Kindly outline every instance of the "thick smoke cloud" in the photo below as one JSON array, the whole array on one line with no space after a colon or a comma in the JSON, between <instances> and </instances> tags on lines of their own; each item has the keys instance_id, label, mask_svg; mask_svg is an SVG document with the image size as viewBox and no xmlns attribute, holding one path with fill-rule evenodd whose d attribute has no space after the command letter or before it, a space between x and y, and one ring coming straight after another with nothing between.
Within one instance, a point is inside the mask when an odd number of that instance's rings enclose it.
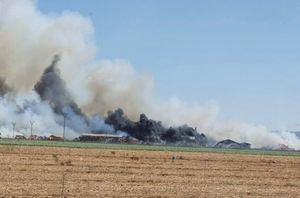
<instances>
[{"instance_id":1,"label":"thick smoke cloud","mask_svg":"<svg viewBox=\"0 0 300 198\"><path fill-rule=\"evenodd\" d=\"M124 113L122 109L118 109L113 112L109 112L107 117L105 120L106 123L113 126L117 130L123 131L140 140L147 142L161 143L163 142L170 143L174 143L188 145L188 144L192 145L196 145L207 146L207 139L205 135L197 132L197 130L186 125L178 127L172 127L168 128L164 127L160 121L156 121L148 118L145 114L140 114L140 119L136 122L129 119Z\"/></svg>"},{"instance_id":2,"label":"thick smoke cloud","mask_svg":"<svg viewBox=\"0 0 300 198\"><path fill-rule=\"evenodd\" d=\"M185 123L202 131L208 136L216 140L220 140L229 138L239 142L245 139L255 147L269 146L275 147L279 144L286 144L294 148L300 149L300 142L295 135L286 132L278 133L270 133L266 127L259 125L253 125L241 122L221 121L218 117L219 109L216 104L203 105L195 104L186 104L178 99L172 98L165 102L159 102L154 100L154 83L150 75L137 73L128 61L122 60L96 60L95 55L97 51L94 40L94 31L90 19L75 12L65 12L58 14L48 14L42 13L37 9L36 1L28 0L0 0L0 76L6 79L6 86L13 90L15 94L8 94L5 88L2 92L2 96L0 103L1 113L0 120L2 124L0 129L6 131L11 130L11 122L26 123L32 115L36 121L36 128L40 131L46 131L52 128L57 130L61 125L60 109L52 107L60 106L60 100L58 104L52 96L53 103L49 105L49 98L40 93L42 100L32 90L53 58L54 54L61 54L62 58L59 63L60 77L65 80L64 86L73 101L85 116L90 117L89 124L79 130L80 126L68 129L73 132L89 129L92 125L99 129L110 131L114 130L100 118L106 116L106 111L122 108L127 116L135 123L144 121L140 119L140 114L144 113L151 118L162 121L161 125L167 128L181 125ZM69 116L73 126L81 122L76 119L82 119L72 105L66 105L65 111ZM12 109L18 109L28 98L34 100L36 112L29 108L20 113ZM92 117L99 112L99 117ZM170 134L178 134L176 132L170 132Z\"/></svg>"},{"instance_id":3,"label":"thick smoke cloud","mask_svg":"<svg viewBox=\"0 0 300 198\"><path fill-rule=\"evenodd\" d=\"M46 68L40 80L35 84L34 89L40 96L42 100L47 101L51 105L55 112L62 115L66 113L64 111L68 110L68 109L78 116L85 118L85 116L81 110L78 106L73 100L71 96L66 87L65 83L61 78L58 70L56 66L60 58L59 55L55 55L53 60L50 66Z\"/></svg>"},{"instance_id":4,"label":"thick smoke cloud","mask_svg":"<svg viewBox=\"0 0 300 198\"><path fill-rule=\"evenodd\" d=\"M74 100L66 86L65 81L60 77L60 73L57 65L60 60L60 55L55 55L53 60L50 66L45 69L43 74L38 82L34 85L34 89L39 95L42 100L47 102L55 113L64 117L68 121L67 125L75 131L80 132L89 132L91 131L96 132L109 133L114 132L111 126L106 126L103 127L104 123L100 118L100 117L96 115L89 119L82 111ZM94 124L96 120L98 120L98 124Z\"/></svg>"}]
</instances>

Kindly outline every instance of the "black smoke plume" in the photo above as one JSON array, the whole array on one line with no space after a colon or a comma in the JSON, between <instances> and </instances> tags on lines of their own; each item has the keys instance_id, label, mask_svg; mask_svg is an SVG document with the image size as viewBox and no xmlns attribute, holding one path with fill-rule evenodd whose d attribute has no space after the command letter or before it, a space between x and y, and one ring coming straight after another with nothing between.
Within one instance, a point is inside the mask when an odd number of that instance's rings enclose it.
<instances>
[{"instance_id":1,"label":"black smoke plume","mask_svg":"<svg viewBox=\"0 0 300 198\"><path fill-rule=\"evenodd\" d=\"M60 77L60 73L57 67L57 63L61 60L59 55L55 55L53 60L50 66L45 69L39 81L35 84L34 89L39 95L42 100L48 102L50 106L57 115L62 115L67 121L66 126L77 132L87 132L92 131L90 124L90 120L81 110L73 99L71 95L67 89L66 85L62 78ZM57 122L62 125L63 123L61 118ZM95 126L100 126L99 124Z\"/></svg>"},{"instance_id":2,"label":"black smoke plume","mask_svg":"<svg viewBox=\"0 0 300 198\"><path fill-rule=\"evenodd\" d=\"M130 135L138 139L148 143L167 143L176 144L191 145L195 145L206 146L207 142L207 138L203 133L199 134L196 129L192 128L187 125L185 125L178 127L173 127L167 128L163 126L161 122L149 119L147 117L145 114L141 114L139 121L135 122L127 118L122 109L118 109L113 112L109 112L107 117L104 122L113 126L115 130L118 130L126 132Z\"/></svg>"},{"instance_id":3,"label":"black smoke plume","mask_svg":"<svg viewBox=\"0 0 300 198\"><path fill-rule=\"evenodd\" d=\"M35 84L34 89L39 95L42 100L47 101L53 109L55 113L63 115L67 112L64 111L70 110L77 115L85 119L86 119L86 116L81 110L72 98L66 87L65 82L61 79L59 71L57 68L57 64L60 60L60 56L59 55L55 55L53 60L50 66L46 68L42 76L39 81Z\"/></svg>"}]
</instances>

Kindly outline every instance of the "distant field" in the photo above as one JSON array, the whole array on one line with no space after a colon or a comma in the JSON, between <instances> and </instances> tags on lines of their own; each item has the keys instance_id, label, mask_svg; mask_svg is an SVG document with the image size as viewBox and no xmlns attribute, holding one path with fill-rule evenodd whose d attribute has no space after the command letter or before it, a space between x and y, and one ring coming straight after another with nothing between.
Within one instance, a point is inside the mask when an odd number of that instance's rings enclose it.
<instances>
[{"instance_id":1,"label":"distant field","mask_svg":"<svg viewBox=\"0 0 300 198\"><path fill-rule=\"evenodd\" d=\"M54 147L28 146L12 145L16 143L1 139L1 143L6 145L0 145L0 197L300 197L300 157L290 156L279 156L212 153L202 149L197 152L181 152L172 147L165 147L174 150L164 151L153 151L157 149L162 149L162 147L123 145L86 144L66 142L36 142L18 141L17 144L42 144ZM92 149L70 148L75 147L88 147ZM187 151L196 151L195 147ZM176 159L172 160L173 155ZM182 150L184 148L176 148ZM137 150L130 150L132 148Z\"/></svg>"},{"instance_id":2,"label":"distant field","mask_svg":"<svg viewBox=\"0 0 300 198\"><path fill-rule=\"evenodd\" d=\"M132 150L136 150L159 151L171 151L194 152L204 152L227 153L245 154L260 155L271 155L294 156L300 156L300 151L284 151L270 150L248 149L231 149L209 148L194 147L174 146L142 145L118 144L110 144L91 142L76 142L68 141L64 142L56 141L38 141L26 140L4 139L0 139L0 145L13 145L36 146L60 147L75 148L88 148L109 149Z\"/></svg>"}]
</instances>

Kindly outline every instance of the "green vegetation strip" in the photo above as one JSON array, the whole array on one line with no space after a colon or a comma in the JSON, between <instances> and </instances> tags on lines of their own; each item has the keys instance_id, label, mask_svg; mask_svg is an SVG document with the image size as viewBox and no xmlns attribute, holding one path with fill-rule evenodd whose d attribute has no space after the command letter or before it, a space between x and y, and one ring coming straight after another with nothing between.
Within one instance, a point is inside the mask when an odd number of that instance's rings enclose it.
<instances>
[{"instance_id":1,"label":"green vegetation strip","mask_svg":"<svg viewBox=\"0 0 300 198\"><path fill-rule=\"evenodd\" d=\"M9 145L32 146L40 146L55 147L78 148L84 148L105 149L128 150L135 150L158 151L166 151L189 152L204 152L221 153L240 154L263 155L287 156L296 156L300 157L300 151L286 151L270 150L248 149L232 149L210 148L195 147L179 146L174 146L152 145L116 144L111 144L91 142L80 142L64 141L66 142L58 141L48 141L26 140L4 139L0 139L0 145Z\"/></svg>"}]
</instances>

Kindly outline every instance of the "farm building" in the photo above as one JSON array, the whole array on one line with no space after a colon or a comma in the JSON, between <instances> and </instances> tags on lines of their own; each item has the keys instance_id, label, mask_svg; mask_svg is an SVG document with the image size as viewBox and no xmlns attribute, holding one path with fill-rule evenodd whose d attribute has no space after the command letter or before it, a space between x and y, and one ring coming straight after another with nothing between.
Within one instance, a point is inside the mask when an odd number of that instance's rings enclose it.
<instances>
[{"instance_id":1,"label":"farm building","mask_svg":"<svg viewBox=\"0 0 300 198\"><path fill-rule=\"evenodd\" d=\"M93 134L89 133L89 134L86 133L79 136L79 141L91 141L108 142L112 143L123 142L125 138L125 137L121 135L111 134Z\"/></svg>"},{"instance_id":2,"label":"farm building","mask_svg":"<svg viewBox=\"0 0 300 198\"><path fill-rule=\"evenodd\" d=\"M28 140L47 140L47 137L45 136L31 135L28 137Z\"/></svg>"},{"instance_id":3,"label":"farm building","mask_svg":"<svg viewBox=\"0 0 300 198\"><path fill-rule=\"evenodd\" d=\"M19 140L23 140L27 138L23 135L17 135L16 134L15 139Z\"/></svg>"},{"instance_id":4,"label":"farm building","mask_svg":"<svg viewBox=\"0 0 300 198\"><path fill-rule=\"evenodd\" d=\"M228 139L221 141L217 143L214 147L217 148L226 148L241 149L249 149L251 148L251 144L245 142L241 143L239 143L229 139Z\"/></svg>"},{"instance_id":5,"label":"farm building","mask_svg":"<svg viewBox=\"0 0 300 198\"><path fill-rule=\"evenodd\" d=\"M63 141L64 139L63 138L58 136L50 135L48 138L48 140L55 141Z\"/></svg>"},{"instance_id":6,"label":"farm building","mask_svg":"<svg viewBox=\"0 0 300 198\"><path fill-rule=\"evenodd\" d=\"M124 138L124 142L130 144L138 144L141 142L139 140L131 136L127 136Z\"/></svg>"},{"instance_id":7,"label":"farm building","mask_svg":"<svg viewBox=\"0 0 300 198\"><path fill-rule=\"evenodd\" d=\"M205 135L203 134L197 134L196 136L192 136L184 135L186 136L181 136L181 140L176 142L178 145L199 146L206 146L207 142L207 139Z\"/></svg>"},{"instance_id":8,"label":"farm building","mask_svg":"<svg viewBox=\"0 0 300 198\"><path fill-rule=\"evenodd\" d=\"M79 136L79 141L93 141L109 143L125 143L138 144L139 142L137 139L129 136L120 135L116 134L93 134L89 133L89 134L86 133Z\"/></svg>"}]
</instances>

